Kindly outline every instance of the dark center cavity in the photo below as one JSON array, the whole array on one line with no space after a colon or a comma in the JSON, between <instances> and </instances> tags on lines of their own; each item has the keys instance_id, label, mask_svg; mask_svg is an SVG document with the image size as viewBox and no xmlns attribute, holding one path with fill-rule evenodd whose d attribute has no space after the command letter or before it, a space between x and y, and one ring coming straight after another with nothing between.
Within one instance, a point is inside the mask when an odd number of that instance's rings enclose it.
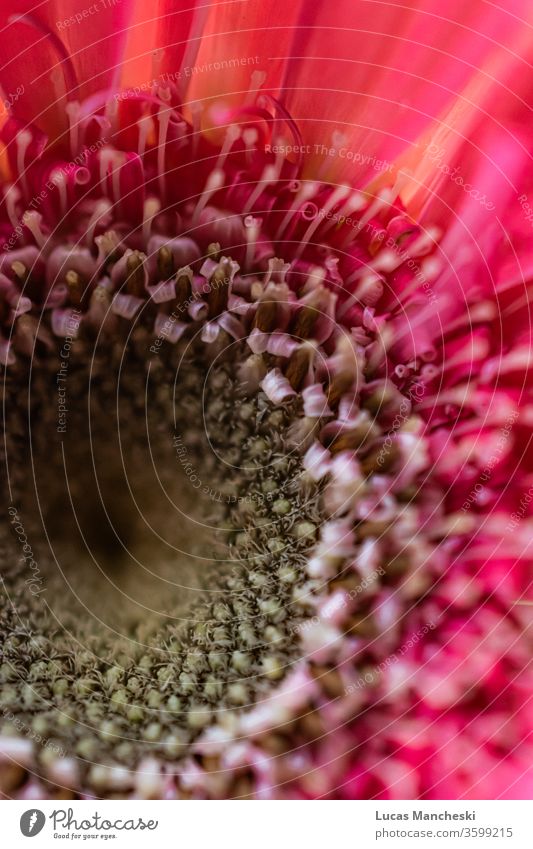
<instances>
[{"instance_id":1,"label":"dark center cavity","mask_svg":"<svg viewBox=\"0 0 533 849\"><path fill-rule=\"evenodd\" d=\"M122 338L72 341L67 354L59 348L37 355L30 366L21 361L8 372L5 388L10 510L2 536L4 570L2 694L3 733L15 733L12 717L48 742L41 750L42 761L52 760L57 750L79 756L88 784L103 792L100 763L133 766L145 753L175 760L206 725L227 722L231 713L251 705L284 676L298 656L297 626L306 612L301 602L305 562L319 524L318 489L303 477L299 456L287 432L301 412L298 399L274 407L261 391L245 395L236 366L244 357L242 344L222 335L215 347L192 340L150 352L153 337L140 325Z\"/></svg>"}]
</instances>

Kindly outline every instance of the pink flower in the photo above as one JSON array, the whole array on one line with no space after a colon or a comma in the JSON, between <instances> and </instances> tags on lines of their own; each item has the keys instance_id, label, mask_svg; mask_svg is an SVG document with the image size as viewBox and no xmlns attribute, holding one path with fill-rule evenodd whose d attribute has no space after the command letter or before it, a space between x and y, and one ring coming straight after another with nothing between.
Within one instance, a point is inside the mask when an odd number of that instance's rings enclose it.
<instances>
[{"instance_id":1,"label":"pink flower","mask_svg":"<svg viewBox=\"0 0 533 849\"><path fill-rule=\"evenodd\" d=\"M0 356L6 400L5 457L11 505L2 535L7 593L2 612L3 793L33 799L66 788L80 796L314 798L528 798L532 791L530 580L532 526L530 232L533 215L529 145L531 39L522 4L378 4L360 0L328 4L262 2L156 5L102 0L80 11L67 2L6 9L1 30L4 168L0 214Z\"/></svg>"}]
</instances>

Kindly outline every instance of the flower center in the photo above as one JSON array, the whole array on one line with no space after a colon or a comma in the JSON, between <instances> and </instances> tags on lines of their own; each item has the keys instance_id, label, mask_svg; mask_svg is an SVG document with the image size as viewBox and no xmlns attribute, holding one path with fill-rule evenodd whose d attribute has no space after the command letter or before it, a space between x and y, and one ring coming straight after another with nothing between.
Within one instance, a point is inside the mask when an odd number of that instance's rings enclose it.
<instances>
[{"instance_id":1,"label":"flower center","mask_svg":"<svg viewBox=\"0 0 533 849\"><path fill-rule=\"evenodd\" d=\"M6 595L2 617L5 641L3 706L10 734L14 720L42 741L32 768L53 783L102 795L131 788L133 773L146 754L167 765L186 760L190 776L203 769L198 792L239 795L220 759L224 741L256 734L262 755L276 755L291 744L275 726L298 720L297 739L323 735L322 707L341 697L337 721L361 703L342 676L356 653L367 665L391 644L377 639L399 616L393 596L413 600L427 588L429 572L412 581L412 560L427 560L441 537L438 521L425 543L412 544L418 476L427 466L420 418L412 411L435 372L430 345L415 353L400 314L414 315L416 282L429 248L386 191L371 201L350 190L294 180L294 169L280 161L255 163L257 133L232 134L206 170L199 164L200 190L181 161L183 145L195 145L178 125L168 124L175 136L164 150L125 154L106 146L50 181L49 211L67 217L68 234L33 209L23 215L23 245L15 248L7 238L0 279L0 357L5 364L6 458L12 506L4 533ZM138 200L138 185L157 186L162 195ZM425 499L439 513L440 494L425 486ZM252 180L243 180L242 164L251 162ZM390 323L375 318L378 304ZM211 790L201 782L213 770ZM68 209L72 192L78 218ZM393 300L392 276L401 295Z\"/></svg>"},{"instance_id":2,"label":"flower center","mask_svg":"<svg viewBox=\"0 0 533 849\"><path fill-rule=\"evenodd\" d=\"M141 317L124 343L107 337L89 350L87 339L67 341L34 372L28 397L20 396L21 374L12 383L10 436L26 431L22 446L9 453L21 481L17 509L37 565L34 569L12 549L7 609L3 617L7 643L3 706L59 747L86 759L86 781L98 788L102 770L89 764L108 762L133 766L146 749L173 760L207 724L224 721L226 711L247 708L284 675L298 655L295 635L305 612L296 595L306 582L305 561L317 531L319 487L304 477L299 446L289 434L301 414L300 404L291 398L275 407L262 390L251 390L238 374L246 355L244 344L226 335L208 348L196 333L176 347L155 344ZM55 637L31 640L36 631ZM23 424L29 408L29 427Z\"/></svg>"}]
</instances>

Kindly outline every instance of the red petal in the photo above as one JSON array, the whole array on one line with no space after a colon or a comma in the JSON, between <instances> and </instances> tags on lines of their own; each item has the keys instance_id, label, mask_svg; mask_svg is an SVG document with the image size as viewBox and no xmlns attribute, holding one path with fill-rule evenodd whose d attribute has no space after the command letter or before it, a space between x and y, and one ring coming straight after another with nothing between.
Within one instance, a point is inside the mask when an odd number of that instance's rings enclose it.
<instances>
[{"instance_id":1,"label":"red petal","mask_svg":"<svg viewBox=\"0 0 533 849\"><path fill-rule=\"evenodd\" d=\"M70 0L50 0L37 6L27 0L12 0L4 4L0 34L0 46L2 57L0 80L5 99L14 115L25 123L34 123L52 138L56 138L69 127L65 109L67 100L83 100L111 86L120 68L122 53L131 6L130 0L96 0L81 9Z\"/></svg>"},{"instance_id":2,"label":"red petal","mask_svg":"<svg viewBox=\"0 0 533 849\"><path fill-rule=\"evenodd\" d=\"M323 165L326 174L360 182L362 177L375 178L384 168L379 163L393 162L400 152L408 148L443 109L460 95L465 84L489 56L497 52L508 53L515 48L517 36L525 29L519 15L525 10L519 0L513 0L506 10L478 1L470 3L454 0L444 5L436 0L406 4L402 2L382 3L365 0L340 0L334 4L306 4L291 50L285 83L285 104L300 127L305 141L324 146L312 166ZM360 158L355 162L347 158L348 150ZM279 49L273 56L284 55Z\"/></svg>"}]
</instances>

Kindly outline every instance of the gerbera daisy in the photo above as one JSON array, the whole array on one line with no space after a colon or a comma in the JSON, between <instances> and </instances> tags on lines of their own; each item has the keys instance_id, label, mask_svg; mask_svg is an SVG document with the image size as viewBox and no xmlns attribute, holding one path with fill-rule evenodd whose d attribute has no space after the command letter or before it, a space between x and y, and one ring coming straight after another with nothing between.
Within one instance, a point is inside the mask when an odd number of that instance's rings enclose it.
<instances>
[{"instance_id":1,"label":"gerbera daisy","mask_svg":"<svg viewBox=\"0 0 533 849\"><path fill-rule=\"evenodd\" d=\"M193 6L176 0L146 9L126 1L102 0L81 10L64 1L3 12L1 82L4 96L0 279L0 333L7 507L2 525L1 789L6 797L291 798L484 798L530 796L532 784L529 568L532 519L529 233L533 216L529 154L530 27L518 2L505 11L483 2L403 5L362 0L316 5L259 0Z\"/></svg>"}]
</instances>

